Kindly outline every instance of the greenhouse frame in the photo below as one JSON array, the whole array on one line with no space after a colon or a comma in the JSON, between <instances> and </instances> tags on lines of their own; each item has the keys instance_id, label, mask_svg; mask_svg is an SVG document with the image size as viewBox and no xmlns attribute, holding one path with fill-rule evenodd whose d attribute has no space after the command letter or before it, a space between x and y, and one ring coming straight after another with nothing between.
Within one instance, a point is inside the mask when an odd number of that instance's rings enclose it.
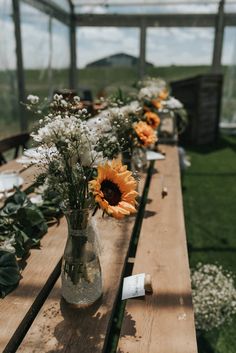
<instances>
[{"instance_id":1,"label":"greenhouse frame","mask_svg":"<svg viewBox=\"0 0 236 353\"><path fill-rule=\"evenodd\" d=\"M76 89L80 79L77 75L77 57L83 54L79 52L77 55L76 40L76 27L132 27L139 28L139 66L138 73L140 78L145 75L146 51L146 36L147 28L152 27L163 27L168 28L173 27L210 28L214 28L214 43L211 68L211 73L221 73L221 65L222 51L224 36L224 31L226 27L236 27L236 12L225 12L225 6L228 5L234 6L234 2L221 0L220 2L214 1L206 1L207 4L214 4L218 10L214 13L147 13L116 13L96 14L96 13L79 13L80 6L84 5L80 1L72 0L65 1L45 0L12 0L12 6L15 36L16 58L16 73L18 92L18 112L20 119L21 132L27 130L27 120L25 114L25 109L21 103L25 101L26 96L24 63L22 49L22 22L20 8L22 3L29 5L34 8L65 25L68 29L69 65L67 86L72 89ZM134 5L132 2L124 3L117 1L110 2L108 1L92 1L91 6L101 5L112 6L116 4L120 6ZM143 2L137 1L135 5L143 6L154 5L156 2ZM165 6L169 4L175 6L187 1L179 1L165 2ZM192 4L197 3L193 1Z\"/></svg>"}]
</instances>

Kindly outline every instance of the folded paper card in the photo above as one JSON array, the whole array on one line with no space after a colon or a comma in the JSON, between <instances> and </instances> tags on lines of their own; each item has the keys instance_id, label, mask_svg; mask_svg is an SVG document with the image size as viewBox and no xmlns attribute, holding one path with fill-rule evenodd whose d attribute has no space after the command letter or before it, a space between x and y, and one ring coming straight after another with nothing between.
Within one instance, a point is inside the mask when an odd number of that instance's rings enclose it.
<instances>
[{"instance_id":1,"label":"folded paper card","mask_svg":"<svg viewBox=\"0 0 236 353\"><path fill-rule=\"evenodd\" d=\"M146 156L147 160L151 161L152 160L161 160L165 159L165 156L163 154L149 150L146 151Z\"/></svg>"},{"instance_id":2,"label":"folded paper card","mask_svg":"<svg viewBox=\"0 0 236 353\"><path fill-rule=\"evenodd\" d=\"M140 273L142 274L132 275L134 276L125 277L123 282L122 299L123 300L136 297L143 296L145 295L145 286L144 288L145 282L145 273Z\"/></svg>"}]
</instances>

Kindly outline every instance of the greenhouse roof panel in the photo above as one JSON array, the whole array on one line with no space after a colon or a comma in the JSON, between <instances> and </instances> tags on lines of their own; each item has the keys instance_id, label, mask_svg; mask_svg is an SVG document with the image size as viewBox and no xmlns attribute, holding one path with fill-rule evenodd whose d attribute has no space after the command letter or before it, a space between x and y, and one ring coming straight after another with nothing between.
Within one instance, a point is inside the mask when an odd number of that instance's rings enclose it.
<instances>
[{"instance_id":1,"label":"greenhouse roof panel","mask_svg":"<svg viewBox=\"0 0 236 353\"><path fill-rule=\"evenodd\" d=\"M128 0L130 1L122 0L72 0L75 7L75 11L78 13L109 14L109 13L116 14L114 13L125 14L151 14L158 13L156 14L181 13L216 13L218 10L219 0ZM236 12L236 0L225 0L226 6L226 12Z\"/></svg>"}]
</instances>

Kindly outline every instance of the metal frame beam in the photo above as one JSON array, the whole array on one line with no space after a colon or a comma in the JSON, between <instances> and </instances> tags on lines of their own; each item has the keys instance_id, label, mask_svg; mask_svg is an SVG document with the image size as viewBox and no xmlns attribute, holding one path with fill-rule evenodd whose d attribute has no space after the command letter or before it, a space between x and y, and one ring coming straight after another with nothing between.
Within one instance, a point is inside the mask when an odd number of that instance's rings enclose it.
<instances>
[{"instance_id":1,"label":"metal frame beam","mask_svg":"<svg viewBox=\"0 0 236 353\"><path fill-rule=\"evenodd\" d=\"M146 58L146 24L144 20L143 19L140 29L140 49L139 66L139 74L141 80L145 74Z\"/></svg>"},{"instance_id":2,"label":"metal frame beam","mask_svg":"<svg viewBox=\"0 0 236 353\"><path fill-rule=\"evenodd\" d=\"M214 27L217 20L218 14L134 14L130 15L126 14L76 14L76 24L81 27L85 26L98 27L141 27L144 20L148 27ZM224 22L225 26L236 26L236 13L229 14L224 14Z\"/></svg>"},{"instance_id":3,"label":"metal frame beam","mask_svg":"<svg viewBox=\"0 0 236 353\"><path fill-rule=\"evenodd\" d=\"M219 6L218 14L216 23L215 28L214 51L213 49L212 71L214 73L220 73L221 71L221 61L223 45L224 33L224 0L221 0Z\"/></svg>"},{"instance_id":4,"label":"metal frame beam","mask_svg":"<svg viewBox=\"0 0 236 353\"><path fill-rule=\"evenodd\" d=\"M52 4L50 0L22 0L29 5L30 5L42 12L52 17L65 24L66 25L70 26L70 13L67 12L62 9L58 6L54 4Z\"/></svg>"},{"instance_id":5,"label":"metal frame beam","mask_svg":"<svg viewBox=\"0 0 236 353\"><path fill-rule=\"evenodd\" d=\"M71 11L70 18L70 69L69 84L71 89L77 89L77 53L76 48L77 50L76 35L76 21L74 11L74 6L72 2L72 1L69 2Z\"/></svg>"},{"instance_id":6,"label":"metal frame beam","mask_svg":"<svg viewBox=\"0 0 236 353\"><path fill-rule=\"evenodd\" d=\"M17 74L18 96L19 111L20 123L20 128L22 132L28 131L27 130L28 126L27 121L27 117L25 109L23 105L22 106L22 102L25 102L26 95L25 92L25 86L24 67L23 62L22 43L21 32L20 19L20 15L19 0L12 0L13 16L15 30L16 50L17 70Z\"/></svg>"}]
</instances>

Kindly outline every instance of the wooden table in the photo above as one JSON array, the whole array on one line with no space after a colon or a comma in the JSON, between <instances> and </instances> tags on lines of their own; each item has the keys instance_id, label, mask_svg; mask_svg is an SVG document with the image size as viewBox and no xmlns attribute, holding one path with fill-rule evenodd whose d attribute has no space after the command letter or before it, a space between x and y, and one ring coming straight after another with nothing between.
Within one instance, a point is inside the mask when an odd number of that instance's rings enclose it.
<instances>
[{"instance_id":1,"label":"wooden table","mask_svg":"<svg viewBox=\"0 0 236 353\"><path fill-rule=\"evenodd\" d=\"M127 267L133 262L133 274L145 272L151 274L153 283L153 294L143 298L127 300L117 352L122 353L197 353L190 285L190 279L184 223L177 148L173 146L164 146L167 160L151 163L147 174L142 176L140 187L143 191L139 210L136 217L131 217L121 221L96 215L96 220L101 240L101 260L103 279L103 297L94 305L88 309L78 310L67 305L60 295L60 261L66 241L66 223L62 217L60 225L51 227L41 242L41 250L33 249L22 274L23 278L16 290L0 301L0 351L5 352L43 353L68 352L91 353L108 352L107 347L108 339L112 339L110 329L117 305L120 300L119 292ZM35 170L31 167L25 170L19 170L26 179L29 187ZM134 238L139 236L136 254L131 244ZM163 185L168 188L168 195L163 199L161 195ZM18 165L12 161L11 167Z\"/></svg>"}]
</instances>

